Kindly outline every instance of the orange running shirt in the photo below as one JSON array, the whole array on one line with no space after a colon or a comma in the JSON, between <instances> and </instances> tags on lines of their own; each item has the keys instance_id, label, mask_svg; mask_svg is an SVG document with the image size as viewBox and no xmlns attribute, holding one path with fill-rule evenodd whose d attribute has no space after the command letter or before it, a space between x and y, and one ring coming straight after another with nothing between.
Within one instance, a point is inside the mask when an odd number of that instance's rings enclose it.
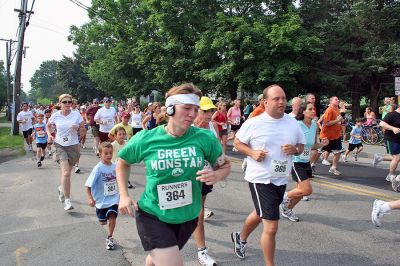
<instances>
[{"instance_id":1,"label":"orange running shirt","mask_svg":"<svg viewBox=\"0 0 400 266\"><path fill-rule=\"evenodd\" d=\"M340 113L339 108L328 107L324 114L323 125L322 129L320 133L320 138L322 139L326 138L329 140L334 140L340 138L342 129L341 124L340 122L334 125L330 126L326 126L326 123L330 121L336 120L339 115L340 117Z\"/></svg>"}]
</instances>

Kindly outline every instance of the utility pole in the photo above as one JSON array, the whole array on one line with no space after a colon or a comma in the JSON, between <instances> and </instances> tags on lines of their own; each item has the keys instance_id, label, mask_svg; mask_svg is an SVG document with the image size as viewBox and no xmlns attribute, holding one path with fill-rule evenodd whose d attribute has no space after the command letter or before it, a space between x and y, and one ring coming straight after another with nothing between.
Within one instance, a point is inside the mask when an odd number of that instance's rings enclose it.
<instances>
[{"instance_id":1,"label":"utility pole","mask_svg":"<svg viewBox=\"0 0 400 266\"><path fill-rule=\"evenodd\" d=\"M6 43L6 80L7 84L6 88L7 96L7 120L10 121L12 120L12 115L11 117L12 111L10 106L11 104L11 74L10 70L11 66L11 56L12 50L11 48L12 44L12 40L8 40L10 41Z\"/></svg>"},{"instance_id":2,"label":"utility pole","mask_svg":"<svg viewBox=\"0 0 400 266\"><path fill-rule=\"evenodd\" d=\"M24 38L26 26L27 3L28 0L21 0L21 10L15 9L13 10L19 13L19 17L20 21L19 26L19 34L18 39L17 56L16 61L14 78L13 87L13 104L12 127L12 135L19 135L19 125L17 121L17 116L20 110L20 103L21 81L22 59L23 56Z\"/></svg>"}]
</instances>

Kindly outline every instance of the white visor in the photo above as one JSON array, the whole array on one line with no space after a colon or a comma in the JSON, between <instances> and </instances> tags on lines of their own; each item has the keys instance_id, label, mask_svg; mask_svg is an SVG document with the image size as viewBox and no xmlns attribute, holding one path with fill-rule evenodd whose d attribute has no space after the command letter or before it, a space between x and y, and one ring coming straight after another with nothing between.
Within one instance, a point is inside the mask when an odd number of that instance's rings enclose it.
<instances>
[{"instance_id":1,"label":"white visor","mask_svg":"<svg viewBox=\"0 0 400 266\"><path fill-rule=\"evenodd\" d=\"M200 98L198 95L194 94L177 94L169 97L166 100L165 106L170 106L178 104L192 104L198 106L200 106Z\"/></svg>"}]
</instances>

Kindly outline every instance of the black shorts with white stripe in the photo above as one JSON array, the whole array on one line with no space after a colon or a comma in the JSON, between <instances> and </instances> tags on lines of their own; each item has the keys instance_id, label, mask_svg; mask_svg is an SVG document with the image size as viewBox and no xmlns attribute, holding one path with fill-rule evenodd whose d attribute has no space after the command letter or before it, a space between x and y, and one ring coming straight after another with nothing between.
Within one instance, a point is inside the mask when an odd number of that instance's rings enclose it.
<instances>
[{"instance_id":1,"label":"black shorts with white stripe","mask_svg":"<svg viewBox=\"0 0 400 266\"><path fill-rule=\"evenodd\" d=\"M286 185L277 186L271 183L270 184L252 183L249 182L249 186L256 211L257 215L263 219L270 220L279 220L280 216L279 205L281 204L286 189Z\"/></svg>"},{"instance_id":2,"label":"black shorts with white stripe","mask_svg":"<svg viewBox=\"0 0 400 266\"><path fill-rule=\"evenodd\" d=\"M294 162L293 165L291 173L293 181L297 182L301 182L308 179L313 177L312 174L312 170L311 166L309 162L306 163L302 162Z\"/></svg>"}]
</instances>

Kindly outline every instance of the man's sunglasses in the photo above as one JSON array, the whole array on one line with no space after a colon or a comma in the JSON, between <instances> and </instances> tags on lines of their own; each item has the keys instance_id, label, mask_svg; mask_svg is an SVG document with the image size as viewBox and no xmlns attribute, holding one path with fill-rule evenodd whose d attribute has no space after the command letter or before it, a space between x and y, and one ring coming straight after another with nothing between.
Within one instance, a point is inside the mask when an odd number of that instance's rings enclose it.
<instances>
[{"instance_id":1,"label":"man's sunglasses","mask_svg":"<svg viewBox=\"0 0 400 266\"><path fill-rule=\"evenodd\" d=\"M63 101L60 103L67 104L72 104L72 101Z\"/></svg>"}]
</instances>

